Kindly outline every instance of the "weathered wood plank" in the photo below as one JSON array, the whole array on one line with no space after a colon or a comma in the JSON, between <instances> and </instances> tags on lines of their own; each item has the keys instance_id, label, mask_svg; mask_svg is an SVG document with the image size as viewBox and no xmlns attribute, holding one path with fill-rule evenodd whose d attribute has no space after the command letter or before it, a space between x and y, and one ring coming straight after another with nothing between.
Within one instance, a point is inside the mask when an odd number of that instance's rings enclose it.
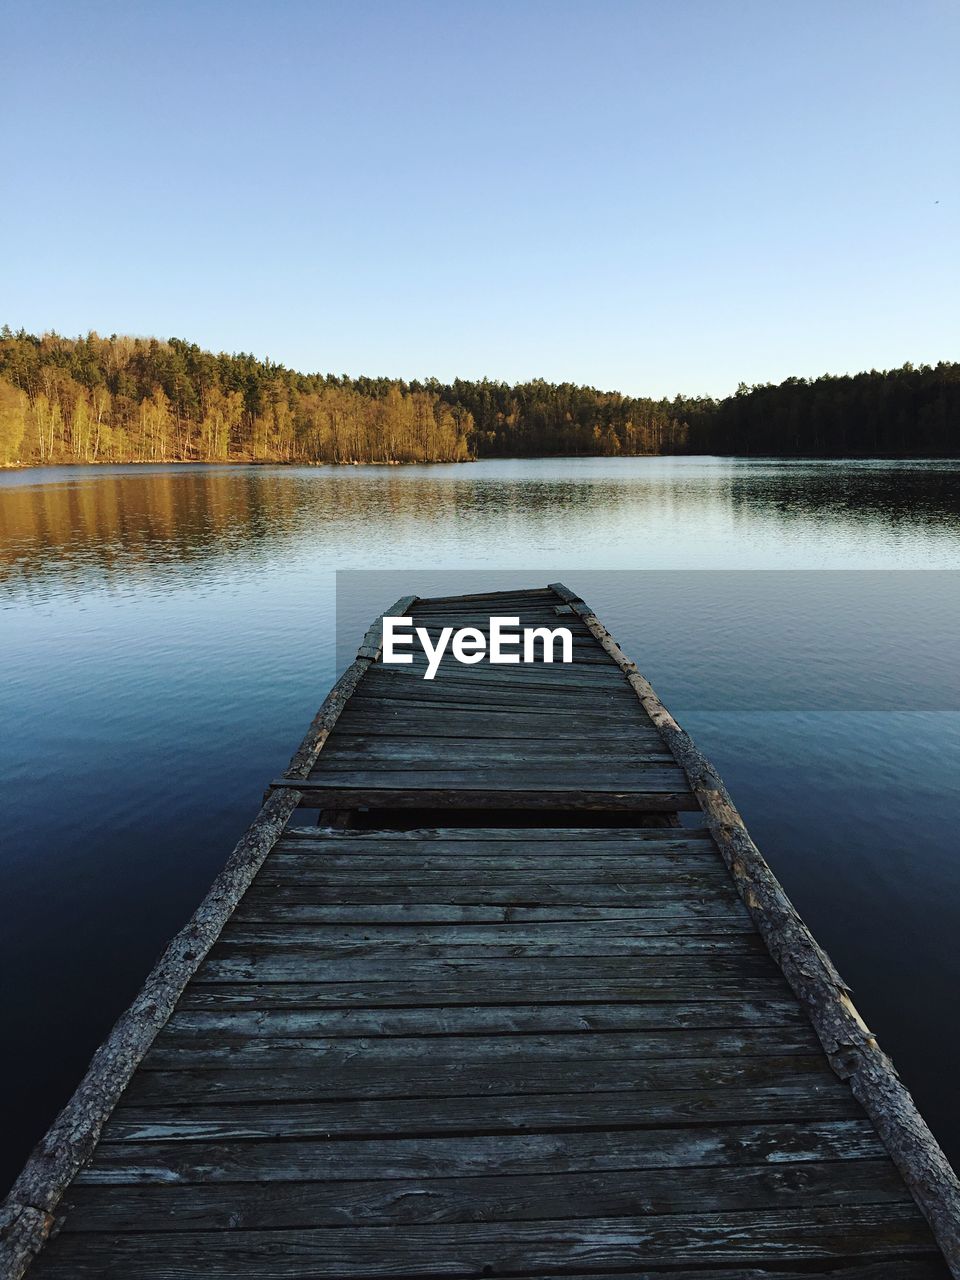
<instances>
[{"instance_id":1,"label":"weathered wood plank","mask_svg":"<svg viewBox=\"0 0 960 1280\"><path fill-rule=\"evenodd\" d=\"M462 664L444 655L427 685L447 688L496 686L519 691L524 689L547 690L555 684L570 685L576 688L594 688L600 685L608 689L627 688L623 673L589 637L584 640L574 638L571 646L557 644L549 661L543 659L539 644L532 661L513 664L494 663L487 658L472 664ZM428 658L415 647L409 663L378 663L371 667L371 674L385 687L390 680L419 685L431 666ZM571 661L564 661L565 651L571 652ZM432 645L440 638L436 634L430 637ZM645 716L638 715L638 723L645 723Z\"/></svg>"},{"instance_id":2,"label":"weathered wood plank","mask_svg":"<svg viewBox=\"0 0 960 1280\"><path fill-rule=\"evenodd\" d=\"M806 1017L793 1000L780 999L764 1001L743 1001L735 1005L720 1001L666 1001L635 1005L575 1002L563 1005L453 1006L434 1005L393 1009L230 1011L175 1011L167 1023L167 1030L176 1036L208 1039L217 1036L246 1039L259 1037L317 1035L325 1037L390 1036L468 1034L618 1031L652 1028L666 1030L680 1028L806 1026Z\"/></svg>"},{"instance_id":3,"label":"weathered wood plank","mask_svg":"<svg viewBox=\"0 0 960 1280\"><path fill-rule=\"evenodd\" d=\"M540 665L525 663L515 667L479 664L455 669L441 665L433 677L426 679L427 662L372 667L356 695L360 698L401 697L416 700L435 697L453 700L465 697L487 699L501 695L504 701L513 699L519 702L549 700L552 706L557 698L565 703L578 699L586 703L594 697L602 703L620 703L632 695L621 671L611 662L562 662L558 660Z\"/></svg>"},{"instance_id":4,"label":"weathered wood plank","mask_svg":"<svg viewBox=\"0 0 960 1280\"><path fill-rule=\"evenodd\" d=\"M409 1179L397 1184L382 1179L352 1182L348 1197L337 1184L312 1182L261 1185L254 1194L238 1194L238 1188L223 1185L117 1186L74 1186L68 1195L71 1211L64 1226L64 1233L128 1231L133 1223L138 1231L199 1230L225 1231L300 1228L306 1221L318 1227L571 1218L589 1216L621 1216L632 1220L642 1214L703 1213L795 1206L801 1198L806 1207L904 1202L906 1189L888 1161L861 1161L619 1171L605 1178L592 1174L491 1176L466 1179ZM888 1273L889 1280L905 1280L912 1272ZM861 1273L844 1269L841 1280ZM695 1280L703 1280L704 1273L697 1270Z\"/></svg>"},{"instance_id":5,"label":"weathered wood plank","mask_svg":"<svg viewBox=\"0 0 960 1280\"><path fill-rule=\"evenodd\" d=\"M430 926L399 928L397 938L380 934L388 926L371 926L362 932L343 926L285 921L274 923L231 921L231 928L223 933L218 945L225 949L259 946L296 949L311 948L331 957L381 955L385 963L409 957L432 958L463 952L489 959L504 955L574 955L691 954L699 952L742 955L762 952L754 931L741 927L710 928L699 921L671 927L662 922L656 932L630 930L623 926L604 927L588 922L563 926Z\"/></svg>"},{"instance_id":6,"label":"weathered wood plank","mask_svg":"<svg viewBox=\"0 0 960 1280\"><path fill-rule=\"evenodd\" d=\"M237 1237L185 1233L165 1266L155 1251L136 1261L129 1239L121 1238L122 1251L115 1268L103 1257L109 1253L97 1236L99 1256L88 1263L83 1254L84 1270L69 1270L75 1265L69 1240L63 1239L54 1250L54 1258L66 1260L67 1273L44 1271L45 1276L68 1274L74 1280L102 1277L106 1280L220 1280L235 1280L239 1273L247 1280L318 1280L316 1253L322 1252L336 1270L329 1273L343 1280L373 1280L377 1278L436 1275L465 1276L493 1274L493 1264L480 1260L498 1255L488 1238L476 1240L472 1247L442 1242L442 1256L455 1258L451 1264L429 1260L415 1268L416 1240L397 1262L398 1271L377 1263L378 1245L373 1241L368 1261L345 1260L341 1252L347 1241L338 1241L337 1251L322 1250L321 1233L298 1235L294 1242L280 1233L250 1233ZM842 1280L945 1280L942 1263L905 1258L901 1247L893 1258L885 1249L886 1259L875 1257L871 1263L845 1269ZM670 1280L774 1280L766 1267L730 1262L734 1255L732 1245L719 1254L713 1241L709 1257L723 1269L670 1270ZM777 1268L775 1280L810 1280L818 1275L838 1280L832 1258L820 1252L827 1268L821 1272L811 1271L812 1246L803 1247L803 1272ZM606 1271L615 1264L617 1246L605 1246L591 1238L580 1243L575 1257L587 1266L594 1257ZM649 1265L628 1248L630 1234L622 1252L630 1269L616 1268L617 1280L661 1280L662 1272L638 1271L632 1268ZM527 1251L522 1255L541 1269L558 1256L555 1248L548 1256L539 1244L535 1252ZM200 1250L210 1261L210 1270L197 1271L195 1261ZM564 1280L596 1280L597 1270L588 1277L575 1277L564 1270ZM145 1239L157 1248L162 1238L150 1235ZM789 1257L798 1259L795 1242L790 1243ZM557 1246L561 1252L570 1252L561 1240ZM509 1257L519 1257L520 1245ZM677 1230L683 1230L683 1221L678 1219ZM481 1269L490 1265L490 1274Z\"/></svg>"},{"instance_id":7,"label":"weathered wood plank","mask_svg":"<svg viewBox=\"0 0 960 1280\"><path fill-rule=\"evenodd\" d=\"M329 907L311 900L312 894L301 886L291 890L273 890L251 898L234 912L233 923L240 925L312 924L346 927L354 937L363 933L372 926L396 922L395 932L427 924L478 924L488 928L499 922L515 927L522 924L575 926L579 923L604 921L613 930L621 923L629 923L631 933L687 935L695 934L753 933L752 925L741 902L696 902L687 907L670 902L658 902L652 907L627 909L578 907L545 909L527 908L438 906L418 908L421 919L414 920L412 910L403 915L404 908L367 907L367 911L383 913L380 919L364 917L364 908Z\"/></svg>"},{"instance_id":8,"label":"weathered wood plank","mask_svg":"<svg viewBox=\"0 0 960 1280\"><path fill-rule=\"evenodd\" d=\"M319 764L307 778L296 783L306 796L323 789L384 792L393 789L409 789L421 792L457 790L462 793L494 793L517 794L517 769L507 766L477 765L455 760L447 761L447 766L401 770L389 766L332 768ZM604 769L601 778L596 770L571 761L565 765L530 766L523 772L524 795L533 790L549 792L570 791L575 802L581 794L636 793L687 793L686 779L681 770L659 763L635 763L627 767ZM282 780L275 780L273 786L285 785Z\"/></svg>"},{"instance_id":9,"label":"weathered wood plank","mask_svg":"<svg viewBox=\"0 0 960 1280\"><path fill-rule=\"evenodd\" d=\"M809 1027L793 1026L785 1028L714 1029L594 1033L587 1043L586 1033L524 1034L491 1036L323 1037L286 1036L264 1037L234 1045L215 1037L206 1042L164 1029L148 1051L150 1070L191 1070L221 1066L295 1066L306 1056L340 1065L374 1059L378 1064L458 1061L466 1065L524 1060L548 1061L588 1054L594 1059L707 1057L728 1054L786 1056L815 1051L818 1043Z\"/></svg>"},{"instance_id":10,"label":"weathered wood plank","mask_svg":"<svg viewBox=\"0 0 960 1280\"><path fill-rule=\"evenodd\" d=\"M418 677L432 666L436 672L431 684L449 680L468 683L474 675L511 684L523 684L527 680L537 680L547 684L553 678L560 680L581 676L587 681L608 681L611 685L624 686L623 673L614 661L589 634L575 635L572 627L570 642L556 635L544 646L543 636L534 636L534 657L527 663L521 644L513 646L513 662L494 662L487 652L474 662L466 663L455 658L451 646L442 638L446 629L438 624L426 626L431 646L446 645L438 663L426 653L418 635L407 648L406 653L411 662L381 661L371 668L371 676L385 680L407 677L414 671ZM485 636L489 628L476 627ZM549 623L544 623L546 630L553 630Z\"/></svg>"},{"instance_id":11,"label":"weathered wood plank","mask_svg":"<svg viewBox=\"0 0 960 1280\"><path fill-rule=\"evenodd\" d=\"M491 856L507 856L512 859L559 854L572 856L593 855L615 851L621 856L655 855L694 852L717 859L717 852L710 834L705 828L687 827L642 826L609 828L576 826L567 828L515 827L454 827L381 832L363 829L341 830L288 826L271 857L271 866L288 852L337 854L373 852L383 856L409 856L432 852L455 854L462 857L474 851Z\"/></svg>"},{"instance_id":12,"label":"weathered wood plank","mask_svg":"<svg viewBox=\"0 0 960 1280\"><path fill-rule=\"evenodd\" d=\"M418 608L427 609L437 606L449 606L459 609L462 604L477 601L484 605L488 603L499 603L505 600L519 600L542 604L550 609L555 602L555 592L551 585L543 588L522 587L478 593L472 593L418 598Z\"/></svg>"},{"instance_id":13,"label":"weathered wood plank","mask_svg":"<svg viewBox=\"0 0 960 1280\"><path fill-rule=\"evenodd\" d=\"M499 829L491 828L488 836L477 842L452 838L428 839L403 841L378 838L375 833L363 832L365 839L349 839L346 833L307 828L301 837L285 837L263 873L271 873L275 865L288 865L294 857L317 865L361 863L373 859L401 868L405 864L435 858L446 858L470 865L481 859L492 865L543 868L545 863L568 866L582 859L597 868L612 860L628 865L667 868L687 865L711 868L730 885L730 878L712 842L680 827L637 827L635 836L614 833L606 837L601 827L573 841L540 839L525 841L501 837ZM571 828L579 836L580 828Z\"/></svg>"},{"instance_id":14,"label":"weathered wood plank","mask_svg":"<svg viewBox=\"0 0 960 1280\"><path fill-rule=\"evenodd\" d=\"M434 736L448 734L447 723L475 727L477 721L488 715L496 715L513 723L526 736L542 737L561 719L572 719L591 734L595 731L630 733L635 722L628 702L622 697L595 696L586 692L582 698L560 700L554 697L540 699L533 696L521 698L504 697L497 694L436 692L432 697L427 685L427 693L421 697L396 694L357 699L350 708L349 729L375 727L379 733L391 727L402 726L405 736L427 732Z\"/></svg>"},{"instance_id":15,"label":"weathered wood plank","mask_svg":"<svg viewBox=\"0 0 960 1280\"><path fill-rule=\"evenodd\" d=\"M310 922L358 926L381 924L413 925L470 923L475 924L572 923L594 921L631 921L639 932L652 932L660 920L667 921L668 931L684 922L702 921L709 933L715 922L718 928L725 922L743 921L745 908L739 899L733 902L696 900L692 902L658 901L623 907L574 905L562 907L500 906L465 906L453 904L382 904L330 905L316 899L315 892L308 887L291 883L282 887L263 890L248 895L234 913L235 922Z\"/></svg>"},{"instance_id":16,"label":"weathered wood plank","mask_svg":"<svg viewBox=\"0 0 960 1280\"><path fill-rule=\"evenodd\" d=\"M402 877L403 890L411 891L420 886L441 886L455 892L458 887L512 887L518 902L535 901L542 887L576 886L582 889L581 902L589 902L591 894L609 884L621 884L621 906L630 895L636 903L658 900L670 902L701 895L722 903L737 901L729 879L713 861L694 858L661 859L652 857L643 859L597 858L578 865L576 859L528 859L493 869L485 859L427 858L417 860L366 858L325 859L291 854L280 864L266 869L257 883L257 890L283 887L292 894L316 886L354 888L391 885Z\"/></svg>"},{"instance_id":17,"label":"weathered wood plank","mask_svg":"<svg viewBox=\"0 0 960 1280\"><path fill-rule=\"evenodd\" d=\"M342 757L378 751L386 758L400 758L418 750L426 759L448 753L447 739L426 734L384 737L375 732L355 733L341 726L324 747L324 753ZM458 750L479 760L497 760L508 758L527 761L532 757L540 760L584 758L583 742L572 739L555 737L546 732L543 737L521 741L477 739L471 744L465 744ZM589 753L590 760L606 759L621 762L653 755L674 760L673 755L654 729L635 731L625 738L613 733L599 734L591 739Z\"/></svg>"},{"instance_id":18,"label":"weathered wood plank","mask_svg":"<svg viewBox=\"0 0 960 1280\"><path fill-rule=\"evenodd\" d=\"M303 920L282 915L277 923L306 924L315 918L318 925L327 921L327 907L346 905L397 905L396 927L411 923L401 915L405 905L480 906L496 911L548 908L589 907L605 912L620 908L620 916L609 917L609 935L617 934L616 920L628 909L639 933L656 932L656 919L666 922L661 932L672 932L671 919L682 933L682 922L710 918L744 922L742 903L730 896L729 887L689 873L687 881L672 894L655 879L614 874L582 886L571 876L556 878L550 886L533 885L521 876L500 872L508 883L484 885L483 878L461 870L455 882L431 882L429 872L411 872L411 882L391 900L388 887L372 872L353 881L347 874L327 876L312 874L298 884L295 872L272 878L251 895L244 909L254 921L258 910L279 907L304 908ZM598 921L569 919L565 937L579 926L598 925ZM517 931L526 923L511 913L503 927ZM451 924L437 924L437 928L453 929Z\"/></svg>"},{"instance_id":19,"label":"weathered wood plank","mask_svg":"<svg viewBox=\"0 0 960 1280\"><path fill-rule=\"evenodd\" d=\"M548 650L553 656L548 660L544 659L541 643L537 641L533 660L510 664L494 663L486 656L471 665L449 660L446 652L433 678L433 683L468 682L475 671L481 680L502 681L514 687L532 677L535 682L548 682L552 672L562 679L567 675L603 676L612 683L623 682L622 673L590 636L573 633L570 644L560 640ZM429 662L420 649L417 640L409 651L410 663L378 662L370 671L391 676L409 677L414 670L419 678L428 670ZM436 644L440 635L440 627L429 629L431 644ZM563 659L566 652L570 652L572 660L568 662Z\"/></svg>"},{"instance_id":20,"label":"weathered wood plank","mask_svg":"<svg viewBox=\"0 0 960 1280\"><path fill-rule=\"evenodd\" d=\"M450 757L449 745L445 739L421 739L381 738L370 735L360 738L344 736L330 739L323 753L324 768L361 766L369 768L375 763L394 769L429 768L439 765L449 767ZM512 748L495 741L488 740L465 745L457 751L458 767L523 766L534 758L540 767L584 764L582 748L572 740L560 743L538 740ZM623 767L637 764L673 765L673 758L665 748L643 751L632 745L621 751L591 747L590 762L595 767Z\"/></svg>"},{"instance_id":21,"label":"weathered wood plank","mask_svg":"<svg viewBox=\"0 0 960 1280\"><path fill-rule=\"evenodd\" d=\"M650 905L658 902L678 904L681 912L701 906L708 912L711 905L730 902L721 886L714 891L703 885L678 886L674 896L662 889L652 880L613 878L607 883L578 884L557 879L547 884L516 879L509 883L484 884L479 880L471 884L468 877L458 877L457 883L415 883L397 889L383 883L344 883L314 875L313 882L325 905L441 904L459 906L552 906L565 905L622 906L642 900ZM270 881L278 887L290 883L286 875L280 880Z\"/></svg>"},{"instance_id":22,"label":"weathered wood plank","mask_svg":"<svg viewBox=\"0 0 960 1280\"><path fill-rule=\"evenodd\" d=\"M614 716L589 712L578 713L575 724L568 718L559 718L548 709L517 714L511 710L489 711L482 716L467 712L394 703L389 708L383 703L348 706L342 717L344 731L355 733L374 732L381 735L395 734L407 738L421 734L450 739L489 739L508 740L541 739L548 733L558 739L572 739L583 744L585 737L620 730L626 735L632 732L631 721L625 711ZM654 743L653 736L645 740Z\"/></svg>"},{"instance_id":23,"label":"weathered wood plank","mask_svg":"<svg viewBox=\"0 0 960 1280\"><path fill-rule=\"evenodd\" d=\"M346 851L353 847L360 849L369 846L388 854L392 849L409 852L410 845L428 848L434 845L480 846L487 842L513 845L512 855L523 854L528 846L532 852L544 844L576 854L581 847L588 849L613 843L629 845L631 854L645 852L648 846L669 846L695 841L713 851L713 838L708 828L696 826L677 828L657 826L601 827L587 825L564 827L445 827L382 831L359 829L335 830L289 825L275 848L280 854L304 839L334 851Z\"/></svg>"},{"instance_id":24,"label":"weathered wood plank","mask_svg":"<svg viewBox=\"0 0 960 1280\"><path fill-rule=\"evenodd\" d=\"M625 734L636 721L636 713L631 705L631 692L625 683L609 688L593 688L563 687L559 681L544 682L542 692L526 682L515 690L504 690L492 685L451 688L432 681L396 680L389 688L363 693L359 688L352 709L352 715L368 711L403 714L406 709L419 713L455 713L470 714L478 711L497 710L518 717L583 715L602 720L608 730L619 723Z\"/></svg>"},{"instance_id":25,"label":"weathered wood plank","mask_svg":"<svg viewBox=\"0 0 960 1280\"><path fill-rule=\"evenodd\" d=\"M482 807L548 810L563 809L650 812L690 812L698 806L691 793L641 789L626 791L605 790L587 791L572 788L556 790L516 790L451 788L405 787L395 789L370 786L358 787L346 786L333 779L313 779L300 783L286 779L276 779L271 785L276 789L301 785L301 808L350 808L360 805L367 808L439 808L456 809Z\"/></svg>"},{"instance_id":26,"label":"weathered wood plank","mask_svg":"<svg viewBox=\"0 0 960 1280\"><path fill-rule=\"evenodd\" d=\"M236 1104L142 1108L134 1106L118 1108L104 1130L103 1142L200 1141L208 1142L300 1138L378 1138L409 1134L491 1133L612 1129L695 1124L819 1121L862 1118L862 1110L843 1086L816 1091L803 1082L747 1091L680 1090L636 1095L627 1092L572 1094L485 1094L480 1097L389 1099L329 1102ZM903 1182L890 1170L903 1198L910 1198Z\"/></svg>"},{"instance_id":27,"label":"weathered wood plank","mask_svg":"<svg viewBox=\"0 0 960 1280\"><path fill-rule=\"evenodd\" d=\"M674 889L712 889L734 901L739 899L720 860L707 847L690 849L678 843L668 855L658 850L640 858L612 843L599 855L587 850L581 859L555 855L550 847L518 857L511 855L489 856L480 851L467 856L431 848L428 852L385 855L378 850L323 854L296 848L280 852L258 879L257 888L280 881L293 887L319 879L326 883L344 879L360 885L366 876L376 883L396 881L410 887L420 881L436 884L436 876L460 884L492 880L535 888L542 879L554 883L574 882L588 887L608 882L611 878L648 884L668 897Z\"/></svg>"},{"instance_id":28,"label":"weathered wood plank","mask_svg":"<svg viewBox=\"0 0 960 1280\"><path fill-rule=\"evenodd\" d=\"M480 606L434 607L415 606L410 613L414 625L419 626L430 623L457 626L476 626L488 632L491 617L518 616L522 619L536 619L535 625L545 625L553 628L561 626L589 635L579 615L572 611L562 616L556 613L556 603L515 601L498 602L496 610L484 609Z\"/></svg>"},{"instance_id":29,"label":"weathered wood plank","mask_svg":"<svg viewBox=\"0 0 960 1280\"><path fill-rule=\"evenodd\" d=\"M287 1141L100 1143L94 1162L77 1173L77 1185L171 1183L345 1181L367 1178L455 1177L485 1174L532 1173L756 1164L808 1161L878 1159L884 1150L871 1124L858 1118L785 1124L756 1124L552 1133L484 1134L335 1141L291 1139Z\"/></svg>"},{"instance_id":30,"label":"weathered wood plank","mask_svg":"<svg viewBox=\"0 0 960 1280\"><path fill-rule=\"evenodd\" d=\"M765 1089L792 1082L821 1091L834 1092L839 1084L817 1051L792 1055L661 1058L592 1059L581 1051L566 1059L496 1062L472 1064L451 1060L425 1060L412 1072L405 1063L386 1064L374 1058L338 1064L307 1055L295 1065L284 1067L245 1067L232 1064L187 1070L153 1070L149 1062L137 1073L124 1097L123 1105L169 1106L172 1099L181 1104L314 1102L326 1100L441 1097L482 1097L489 1093L505 1095L554 1093L629 1092L689 1091L694 1098L707 1093L716 1098L737 1089Z\"/></svg>"},{"instance_id":31,"label":"weathered wood plank","mask_svg":"<svg viewBox=\"0 0 960 1280\"><path fill-rule=\"evenodd\" d=\"M247 980L266 982L344 982L387 980L388 975L410 982L435 981L441 972L447 980L455 977L470 982L526 981L548 986L579 977L640 980L651 976L668 978L695 976L699 982L728 977L764 976L777 973L776 967L766 953L740 954L703 953L694 956L685 951L634 955L627 960L622 954L607 957L511 955L481 958L466 953L447 956L440 966L435 958L410 959L390 974L383 956L371 958L317 956L316 951L249 947L209 955L198 974L206 982Z\"/></svg>"},{"instance_id":32,"label":"weathered wood plank","mask_svg":"<svg viewBox=\"0 0 960 1280\"><path fill-rule=\"evenodd\" d=\"M755 934L678 934L665 932L630 937L574 938L543 942L534 938L528 942L478 943L459 945L453 940L437 943L398 943L330 942L317 938L312 931L320 926L291 924L286 926L255 926L247 929L237 924L217 942L216 956L223 959L262 954L292 959L305 958L310 964L329 963L333 966L346 961L368 961L385 965L453 960L463 956L486 962L521 956L540 958L559 957L617 957L625 964L632 957L692 956L696 954L738 958L765 954Z\"/></svg>"},{"instance_id":33,"label":"weathered wood plank","mask_svg":"<svg viewBox=\"0 0 960 1280\"><path fill-rule=\"evenodd\" d=\"M337 1007L377 1008L430 1004L502 1004L530 1002L530 979L503 977L488 966L485 974L474 977L444 971L418 981L380 973L379 980L352 982L303 982L207 981L195 980L181 998L180 1008L220 1009L229 1007L260 1008ZM639 976L622 972L583 977L578 969L549 980L541 973L535 996L541 1006L582 1001L631 1002L710 999L738 1003L744 1000L774 998L790 990L773 965L758 976L740 973L731 976L700 972L692 974L656 973Z\"/></svg>"},{"instance_id":34,"label":"weathered wood plank","mask_svg":"<svg viewBox=\"0 0 960 1280\"><path fill-rule=\"evenodd\" d=\"M408 1225L401 1233L390 1227L225 1233L104 1234L85 1237L61 1237L51 1251L51 1259L64 1258L77 1280L92 1276L130 1280L172 1280L198 1276L198 1258L208 1280L290 1280L317 1276L317 1259L322 1259L320 1274L341 1277L477 1276L486 1273L555 1273L579 1265L599 1271L672 1263L834 1260L866 1255L910 1258L929 1249L927 1228L914 1205L892 1203L879 1205L836 1205L832 1210L787 1208L708 1214L533 1221Z\"/></svg>"},{"instance_id":35,"label":"weathered wood plank","mask_svg":"<svg viewBox=\"0 0 960 1280\"><path fill-rule=\"evenodd\" d=\"M540 677L518 677L513 684L480 679L453 681L421 678L411 670L406 676L365 682L357 690L355 708L361 710L373 703L385 706L399 702L422 708L439 708L452 711L460 707L491 706L527 714L558 713L575 714L581 709L586 713L621 714L624 721L637 720L637 711L631 705L632 691L614 667L613 673L589 678L581 671L570 674L569 678L544 676ZM559 671L568 672L571 668L561 667Z\"/></svg>"}]
</instances>

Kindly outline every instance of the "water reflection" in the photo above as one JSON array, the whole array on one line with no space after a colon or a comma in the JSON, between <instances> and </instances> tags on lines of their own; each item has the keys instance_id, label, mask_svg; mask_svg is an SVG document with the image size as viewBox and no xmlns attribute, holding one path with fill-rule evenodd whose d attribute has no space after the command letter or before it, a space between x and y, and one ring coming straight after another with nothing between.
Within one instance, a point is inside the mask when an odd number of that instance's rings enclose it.
<instances>
[{"instance_id":1,"label":"water reflection","mask_svg":"<svg viewBox=\"0 0 960 1280\"><path fill-rule=\"evenodd\" d=\"M582 459L403 468L321 468L181 467L56 469L0 475L0 591L9 596L109 584L169 582L176 565L195 573L250 572L278 554L354 565L415 562L417 555L439 553L446 564L497 565L507 556L530 567L556 559L596 567L952 567L960 550L960 472L953 464L839 463L784 463L707 459Z\"/></svg>"}]
</instances>

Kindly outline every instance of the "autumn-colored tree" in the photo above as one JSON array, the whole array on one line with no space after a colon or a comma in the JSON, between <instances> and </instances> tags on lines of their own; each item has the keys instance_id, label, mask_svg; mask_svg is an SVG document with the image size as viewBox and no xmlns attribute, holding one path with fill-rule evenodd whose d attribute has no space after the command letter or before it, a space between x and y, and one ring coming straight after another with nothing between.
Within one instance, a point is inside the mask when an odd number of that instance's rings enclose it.
<instances>
[{"instance_id":1,"label":"autumn-colored tree","mask_svg":"<svg viewBox=\"0 0 960 1280\"><path fill-rule=\"evenodd\" d=\"M11 465L20 461L22 448L27 429L29 402L27 393L8 382L0 381L0 465Z\"/></svg>"},{"instance_id":2,"label":"autumn-colored tree","mask_svg":"<svg viewBox=\"0 0 960 1280\"><path fill-rule=\"evenodd\" d=\"M960 364L941 364L810 380L791 378L776 386L739 386L737 393L721 401L684 398L658 400L539 380L513 385L488 380L443 382L299 373L244 353L215 355L185 341L98 336L68 339L54 333L37 335L0 329L0 460L5 464L114 461L449 462L484 456L629 455L685 452L953 456L958 452L954 427L960 412Z\"/></svg>"}]
</instances>

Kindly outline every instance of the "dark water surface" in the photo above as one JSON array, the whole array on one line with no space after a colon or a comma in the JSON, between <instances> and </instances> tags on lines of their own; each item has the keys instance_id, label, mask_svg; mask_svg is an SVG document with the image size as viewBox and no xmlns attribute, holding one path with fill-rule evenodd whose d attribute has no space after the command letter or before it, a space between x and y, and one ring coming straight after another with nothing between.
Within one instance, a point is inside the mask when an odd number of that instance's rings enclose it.
<instances>
[{"instance_id":1,"label":"dark water surface","mask_svg":"<svg viewBox=\"0 0 960 1280\"><path fill-rule=\"evenodd\" d=\"M954 1161L960 1160L960 1033L954 1013L960 988L960 844L956 831L960 766L960 679L956 657L960 604L960 468L953 464L638 459L514 461L445 467L310 469L223 467L76 468L0 474L0 967L6 1052L0 1065L4 1185L13 1176L166 941L187 918L256 809L266 781L283 768L336 672L335 570L378 570L341 579L341 629L354 644L371 616L401 594L565 581L590 601L721 770L762 849L820 940L827 947Z\"/></svg>"}]
</instances>

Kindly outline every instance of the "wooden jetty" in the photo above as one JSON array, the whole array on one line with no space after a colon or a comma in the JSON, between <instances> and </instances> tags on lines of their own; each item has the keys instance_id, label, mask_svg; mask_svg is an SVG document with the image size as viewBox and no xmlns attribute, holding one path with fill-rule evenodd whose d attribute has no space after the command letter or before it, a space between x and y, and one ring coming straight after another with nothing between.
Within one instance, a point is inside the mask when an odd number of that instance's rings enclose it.
<instances>
[{"instance_id":1,"label":"wooden jetty","mask_svg":"<svg viewBox=\"0 0 960 1280\"><path fill-rule=\"evenodd\" d=\"M378 619L192 920L171 943L2 1206L0 1277L45 1280L297 1280L499 1276L684 1280L928 1280L960 1274L960 1185L835 971L754 846L720 779L584 602L560 585L547 589L397 603L431 633L448 624L486 626L492 613L573 631L574 663L496 667L444 659L435 681L422 680L423 664L384 665Z\"/></svg>"}]
</instances>

